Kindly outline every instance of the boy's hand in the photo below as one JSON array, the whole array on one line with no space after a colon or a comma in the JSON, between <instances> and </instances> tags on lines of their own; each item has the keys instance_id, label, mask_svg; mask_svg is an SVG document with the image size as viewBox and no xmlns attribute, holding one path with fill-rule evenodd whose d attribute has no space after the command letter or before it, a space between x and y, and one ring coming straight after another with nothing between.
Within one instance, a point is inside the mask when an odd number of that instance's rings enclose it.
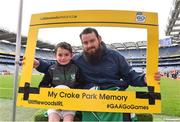
<instances>
[{"instance_id":1,"label":"boy's hand","mask_svg":"<svg viewBox=\"0 0 180 122\"><path fill-rule=\"evenodd\" d=\"M40 62L36 59L34 59L33 68L37 68L40 64Z\"/></svg>"},{"instance_id":2,"label":"boy's hand","mask_svg":"<svg viewBox=\"0 0 180 122\"><path fill-rule=\"evenodd\" d=\"M25 63L25 57L23 57L21 63L23 66Z\"/></svg>"},{"instance_id":3,"label":"boy's hand","mask_svg":"<svg viewBox=\"0 0 180 122\"><path fill-rule=\"evenodd\" d=\"M36 59L34 59L33 68L37 68L40 64L40 62ZM25 63L25 57L23 57L22 64L23 66Z\"/></svg>"}]
</instances>

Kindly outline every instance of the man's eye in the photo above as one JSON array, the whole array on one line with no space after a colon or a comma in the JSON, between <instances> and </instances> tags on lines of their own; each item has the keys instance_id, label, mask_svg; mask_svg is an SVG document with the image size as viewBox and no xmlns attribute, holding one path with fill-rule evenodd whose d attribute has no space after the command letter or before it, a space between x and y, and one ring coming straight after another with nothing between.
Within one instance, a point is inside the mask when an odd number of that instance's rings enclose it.
<instances>
[{"instance_id":1,"label":"man's eye","mask_svg":"<svg viewBox=\"0 0 180 122\"><path fill-rule=\"evenodd\" d=\"M94 43L95 40L92 40L89 42Z\"/></svg>"},{"instance_id":2,"label":"man's eye","mask_svg":"<svg viewBox=\"0 0 180 122\"><path fill-rule=\"evenodd\" d=\"M87 42L82 43L85 45L86 45L89 43Z\"/></svg>"}]
</instances>

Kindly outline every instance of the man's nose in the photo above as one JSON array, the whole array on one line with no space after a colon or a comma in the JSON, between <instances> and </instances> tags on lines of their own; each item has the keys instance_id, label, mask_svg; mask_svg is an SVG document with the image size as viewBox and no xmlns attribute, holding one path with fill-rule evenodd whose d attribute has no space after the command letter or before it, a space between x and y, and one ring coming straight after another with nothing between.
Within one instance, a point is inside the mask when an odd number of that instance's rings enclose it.
<instances>
[{"instance_id":1,"label":"man's nose","mask_svg":"<svg viewBox=\"0 0 180 122\"><path fill-rule=\"evenodd\" d=\"M92 44L90 43L88 43L87 46L88 49L92 47Z\"/></svg>"}]
</instances>

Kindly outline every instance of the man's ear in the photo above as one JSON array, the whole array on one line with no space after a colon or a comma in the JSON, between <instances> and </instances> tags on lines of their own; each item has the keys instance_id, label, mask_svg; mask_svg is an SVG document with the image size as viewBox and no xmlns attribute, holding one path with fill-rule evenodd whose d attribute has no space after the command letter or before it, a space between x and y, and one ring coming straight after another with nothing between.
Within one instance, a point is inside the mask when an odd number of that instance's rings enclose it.
<instances>
[{"instance_id":1,"label":"man's ear","mask_svg":"<svg viewBox=\"0 0 180 122\"><path fill-rule=\"evenodd\" d=\"M99 34L98 38L101 43L102 41L102 39L100 35Z\"/></svg>"}]
</instances>

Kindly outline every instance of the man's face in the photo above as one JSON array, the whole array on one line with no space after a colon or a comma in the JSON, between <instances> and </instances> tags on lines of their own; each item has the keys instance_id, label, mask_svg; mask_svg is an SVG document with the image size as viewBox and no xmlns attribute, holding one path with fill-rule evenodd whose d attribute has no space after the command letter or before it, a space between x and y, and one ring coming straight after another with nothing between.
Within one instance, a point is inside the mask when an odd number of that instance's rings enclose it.
<instances>
[{"instance_id":1,"label":"man's face","mask_svg":"<svg viewBox=\"0 0 180 122\"><path fill-rule=\"evenodd\" d=\"M71 60L72 58L72 53L68 50L62 48L58 48L56 53L55 56L56 59L59 64L64 65L68 64Z\"/></svg>"},{"instance_id":2,"label":"man's face","mask_svg":"<svg viewBox=\"0 0 180 122\"><path fill-rule=\"evenodd\" d=\"M100 47L101 39L100 35L99 37L96 37L96 35L93 31L92 33L84 34L81 36L81 39L84 52L86 52L86 53L91 55L95 53L96 53L96 52Z\"/></svg>"}]
</instances>

